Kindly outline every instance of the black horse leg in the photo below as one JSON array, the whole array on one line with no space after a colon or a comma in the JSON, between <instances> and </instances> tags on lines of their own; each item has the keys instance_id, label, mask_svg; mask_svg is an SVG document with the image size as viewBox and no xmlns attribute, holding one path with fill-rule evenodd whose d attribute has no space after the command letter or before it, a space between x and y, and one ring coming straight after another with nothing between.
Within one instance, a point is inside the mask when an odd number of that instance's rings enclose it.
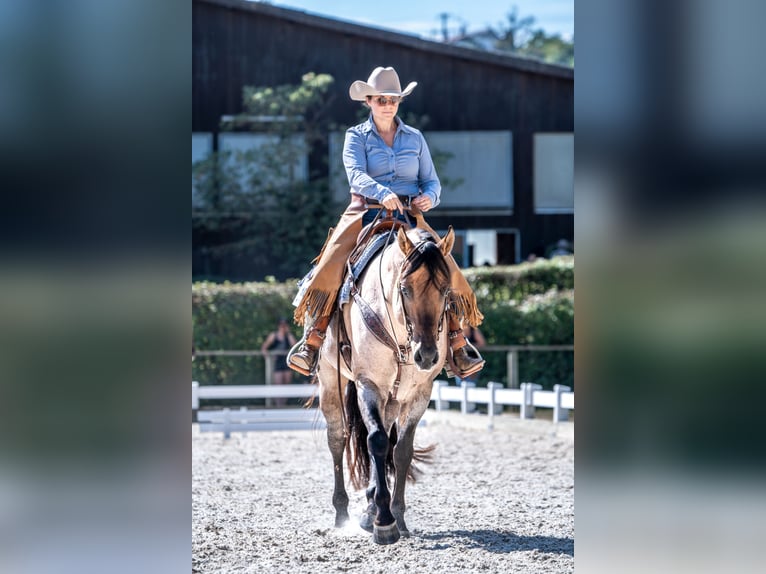
<instances>
[{"instance_id":1,"label":"black horse leg","mask_svg":"<svg viewBox=\"0 0 766 574\"><path fill-rule=\"evenodd\" d=\"M379 396L373 385L362 384L359 396L359 406L366 426L368 430L367 444L374 468L375 482L374 502L377 507L377 514L373 526L373 540L379 544L390 544L396 542L400 537L395 519L390 509L390 493L386 479L386 462L389 446L389 438L380 415Z\"/></svg>"},{"instance_id":2,"label":"black horse leg","mask_svg":"<svg viewBox=\"0 0 766 574\"><path fill-rule=\"evenodd\" d=\"M360 520L360 527L371 533L373 532L374 521L377 514L377 507L374 501L375 490L375 484L371 484L366 490L366 499L368 503L368 507L364 512ZM373 471L371 480L376 481L375 474Z\"/></svg>"}]
</instances>

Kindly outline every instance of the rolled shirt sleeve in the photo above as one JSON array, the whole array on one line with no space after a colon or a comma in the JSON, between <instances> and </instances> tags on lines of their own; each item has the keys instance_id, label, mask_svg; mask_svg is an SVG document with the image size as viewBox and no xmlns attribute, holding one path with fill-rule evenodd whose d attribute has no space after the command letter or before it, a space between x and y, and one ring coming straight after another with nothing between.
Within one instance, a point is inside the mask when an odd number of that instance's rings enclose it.
<instances>
[{"instance_id":1,"label":"rolled shirt sleeve","mask_svg":"<svg viewBox=\"0 0 766 574\"><path fill-rule=\"evenodd\" d=\"M436 172L429 148L425 139L421 133L422 145L419 160L418 185L421 192L431 198L432 208L437 206L440 202L441 184Z\"/></svg>"}]
</instances>

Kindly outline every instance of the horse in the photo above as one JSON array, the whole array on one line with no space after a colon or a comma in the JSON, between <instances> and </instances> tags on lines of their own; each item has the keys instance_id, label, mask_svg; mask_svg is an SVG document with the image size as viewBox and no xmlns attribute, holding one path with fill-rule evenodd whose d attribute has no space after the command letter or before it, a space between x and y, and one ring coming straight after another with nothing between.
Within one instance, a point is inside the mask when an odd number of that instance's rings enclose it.
<instances>
[{"instance_id":1,"label":"horse","mask_svg":"<svg viewBox=\"0 0 766 574\"><path fill-rule=\"evenodd\" d=\"M391 544L410 535L404 519L406 479L414 481L419 471L412 462L429 462L433 447L414 448L415 430L429 403L433 381L443 367L448 353L447 331L444 326L450 288L450 273L446 261L455 240L451 226L443 239L419 228L405 230L399 227L394 241L372 258L352 289L353 298L331 319L320 353L317 369L319 403L327 424L327 439L334 466L334 488L332 500L336 512L335 527L342 527L348 519L348 496L345 488L343 458L345 451L351 483L355 489L366 488L367 508L360 519L360 526L373 534L374 543ZM341 345L351 346L349 361L342 359ZM393 478L393 498L388 483L389 473Z\"/></svg>"}]
</instances>

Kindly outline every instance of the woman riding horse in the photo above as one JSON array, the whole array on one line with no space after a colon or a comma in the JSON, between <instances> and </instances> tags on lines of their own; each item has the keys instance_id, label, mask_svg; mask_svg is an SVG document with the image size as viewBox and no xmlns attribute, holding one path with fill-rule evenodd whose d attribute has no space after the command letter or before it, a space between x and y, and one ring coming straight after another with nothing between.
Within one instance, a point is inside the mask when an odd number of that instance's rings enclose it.
<instances>
[{"instance_id":1,"label":"woman riding horse","mask_svg":"<svg viewBox=\"0 0 766 574\"><path fill-rule=\"evenodd\" d=\"M343 159L351 189L351 201L334 230L330 234L301 290L302 296L296 303L295 322L304 325L304 337L291 349L287 359L289 367L305 375L311 374L316 368L318 352L322 345L349 257L364 226L375 219L378 209L367 209L367 200L371 200L403 219L406 206L416 218L416 226L426 230L435 238L439 237L425 222L421 214L439 204L441 188L426 141L420 131L405 124L396 114L401 100L412 92L418 83L412 82L402 91L398 75L393 68L377 67L366 81L354 81L349 90L351 99L363 102L371 111L370 119L346 131ZM450 295L448 321L451 356L450 365L454 374L464 378L481 370L485 362L476 349L463 336L463 320L475 327L482 323L483 316L477 307L475 295L452 256L448 254L447 261L450 273Z\"/></svg>"}]
</instances>

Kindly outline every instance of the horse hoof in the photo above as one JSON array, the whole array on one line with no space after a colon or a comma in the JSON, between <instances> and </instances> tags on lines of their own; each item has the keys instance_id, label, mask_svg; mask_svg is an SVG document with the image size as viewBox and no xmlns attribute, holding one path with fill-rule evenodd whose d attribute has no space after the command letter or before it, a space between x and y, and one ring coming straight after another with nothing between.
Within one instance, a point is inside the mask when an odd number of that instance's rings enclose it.
<instances>
[{"instance_id":1,"label":"horse hoof","mask_svg":"<svg viewBox=\"0 0 766 574\"><path fill-rule=\"evenodd\" d=\"M397 526L394 521L392 524L385 526L374 525L373 532L373 539L375 543L382 545L392 544L398 541L400 537L400 534Z\"/></svg>"},{"instance_id":2,"label":"horse hoof","mask_svg":"<svg viewBox=\"0 0 766 574\"><path fill-rule=\"evenodd\" d=\"M359 524L362 529L368 532L373 533L374 529L374 516L364 513L361 518Z\"/></svg>"}]
</instances>

